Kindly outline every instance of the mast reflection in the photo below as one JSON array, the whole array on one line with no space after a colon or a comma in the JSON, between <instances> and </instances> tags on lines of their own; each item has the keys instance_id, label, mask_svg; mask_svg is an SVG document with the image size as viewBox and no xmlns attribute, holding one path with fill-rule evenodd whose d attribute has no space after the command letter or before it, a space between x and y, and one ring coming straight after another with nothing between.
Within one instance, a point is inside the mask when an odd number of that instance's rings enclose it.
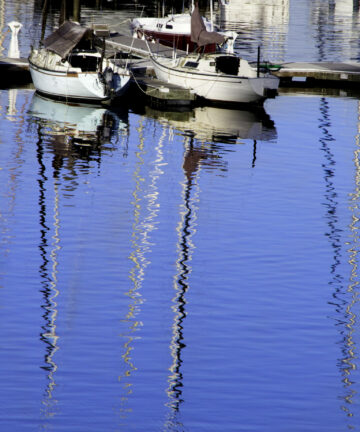
<instances>
[{"instance_id":1,"label":"mast reflection","mask_svg":"<svg viewBox=\"0 0 360 432\"><path fill-rule=\"evenodd\" d=\"M321 118L319 126L323 135L320 140L321 149L324 153L325 159L323 165L325 185L325 199L326 217L329 230L325 234L328 238L333 251L333 262L330 269L331 278L329 285L333 288L332 299L329 303L335 307L336 314L334 318L340 335L341 358L339 358L338 365L342 378L344 394L339 397L344 401L341 407L349 420L348 428L353 429L351 419L354 415L354 399L357 393L350 375L357 369L356 360L356 344L353 336L357 323L357 317L354 307L358 300L359 292L357 288L357 244L359 236L357 230L358 220L359 177L359 149L355 150L355 166L356 170L355 181L355 192L351 197L351 202L349 208L352 214L352 223L350 224L351 238L350 246L347 251L349 256L349 263L351 267L351 273L347 287L344 278L338 268L341 264L342 248L341 229L339 228L338 205L338 195L336 191L334 182L336 161L329 145L334 139L329 131L331 124L329 112L329 101L325 98L321 98L320 105Z\"/></svg>"},{"instance_id":2,"label":"mast reflection","mask_svg":"<svg viewBox=\"0 0 360 432\"><path fill-rule=\"evenodd\" d=\"M349 420L355 415L354 399L357 393L354 387L355 382L351 379L351 375L357 368L356 360L358 356L356 352L357 348L354 338L354 332L358 325L358 320L355 307L358 302L360 293L359 288L358 272L359 232L359 227L360 213L359 209L360 193L360 145L359 141L360 133L359 127L360 121L360 117L358 114L358 131L355 142L354 159L355 170L354 181L354 191L349 194L350 200L349 205L349 209L351 213L350 234L350 240L347 244L348 261L350 265L351 270L347 292L349 298L343 306L343 310L345 317L345 327L343 331L343 353L342 366L343 382L347 392L344 398L345 404L341 407L346 413ZM349 428L354 428L353 424L349 424Z\"/></svg>"},{"instance_id":3,"label":"mast reflection","mask_svg":"<svg viewBox=\"0 0 360 432\"><path fill-rule=\"evenodd\" d=\"M128 411L126 404L133 390L132 375L137 369L132 357L132 351L134 347L134 343L143 324L139 317L143 298L141 290L147 267L151 262L148 256L151 251L151 234L156 228L156 222L160 209L158 201L159 196L157 182L164 173L163 167L164 161L163 149L167 128L162 128L162 133L155 147L155 156L151 163L151 170L147 173L148 165L145 160L148 152L146 145L144 130L144 117L140 117L139 125L137 129L138 139L135 168L132 176L134 183L132 195L133 219L131 235L131 251L129 258L132 264L129 273L130 285L125 294L129 298L128 311L124 320L127 324L127 331L120 335L123 340L124 353L122 357L124 362L124 372L118 377L123 389L120 408L121 417L125 418Z\"/></svg>"},{"instance_id":4,"label":"mast reflection","mask_svg":"<svg viewBox=\"0 0 360 432\"><path fill-rule=\"evenodd\" d=\"M57 369L57 365L54 357L59 348L58 341L58 337L56 332L57 304L56 299L59 295L59 291L57 287L57 279L58 253L60 249L60 242L59 231L60 227L59 208L59 194L57 180L57 171L53 172L52 179L47 177L42 142L41 124L38 127L37 158L39 166L39 175L38 179L39 193L40 242L39 247L41 262L39 271L41 278L41 283L44 303L42 304L44 323L40 337L46 348L43 368L47 373L47 384L44 395L43 403L44 407L42 412L46 420L52 417L55 413L57 401L53 394L56 386L55 375ZM52 223L47 221L46 190L46 184L51 180L53 181L54 193L54 201L52 211Z\"/></svg>"},{"instance_id":5,"label":"mast reflection","mask_svg":"<svg viewBox=\"0 0 360 432\"><path fill-rule=\"evenodd\" d=\"M196 158L202 161L202 166L210 166L225 169L218 150L220 144L236 144L243 143L244 139L253 141L252 160L252 167L255 167L257 156L257 141L272 141L276 139L277 135L276 129L274 123L264 109L259 109L251 111L213 106L204 106L185 111L167 111L159 110L149 107L144 108L146 115L155 118L158 122L169 124L184 135L191 137L198 142L202 142L204 146L193 146L191 151L192 157L188 159L186 163L194 163ZM222 146L222 151L230 149Z\"/></svg>"},{"instance_id":6,"label":"mast reflection","mask_svg":"<svg viewBox=\"0 0 360 432\"><path fill-rule=\"evenodd\" d=\"M48 428L47 421L56 414L56 407L58 402L55 396L57 364L56 359L56 352L60 349L59 338L57 331L58 305L58 298L61 293L58 287L58 258L61 248L61 195L59 190L63 170L66 170L66 181L71 184L70 189L75 187L77 183L77 168L84 172L84 163L78 164L78 160L87 161L96 156L99 162L102 151L111 151L110 141L127 131L127 123L119 115L104 108L96 106L69 104L53 101L34 93L28 114L29 127L34 129L37 136L38 185L39 195L38 199L40 234L39 251L41 259L39 270L43 300L42 306L44 323L41 328L40 339L45 345L44 363L42 368L47 374L47 382L43 400L43 428Z\"/></svg>"},{"instance_id":7,"label":"mast reflection","mask_svg":"<svg viewBox=\"0 0 360 432\"><path fill-rule=\"evenodd\" d=\"M174 286L175 294L172 300L173 304L174 320L172 327L172 336L170 344L170 350L172 359L172 363L169 369L170 373L168 380L169 384L167 391L169 400L168 405L171 410L166 425L167 430L177 430L183 426L180 419L180 406L183 401L182 395L183 389L183 375L181 371L182 361L182 352L186 345L184 339L184 321L186 317L186 293L189 288L189 276L191 272L191 266L190 264L195 247L192 241L192 238L196 231L196 214L199 191L197 180L197 174L200 169L201 161L206 158L206 153L202 151L198 151L194 145L194 139L189 137L185 139L185 150L183 166L185 177L182 187L182 198L183 202L181 206L179 223L177 227L178 239L177 249L178 257L176 264L177 273L174 278Z\"/></svg>"}]
</instances>

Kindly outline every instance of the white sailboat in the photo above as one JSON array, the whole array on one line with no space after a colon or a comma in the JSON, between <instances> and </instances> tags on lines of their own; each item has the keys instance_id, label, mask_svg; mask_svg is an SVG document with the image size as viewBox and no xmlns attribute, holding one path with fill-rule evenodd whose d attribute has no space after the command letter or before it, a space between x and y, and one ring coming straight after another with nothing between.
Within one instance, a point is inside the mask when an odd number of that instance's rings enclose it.
<instances>
[{"instance_id":1,"label":"white sailboat","mask_svg":"<svg viewBox=\"0 0 360 432\"><path fill-rule=\"evenodd\" d=\"M261 71L259 67L254 67L246 60L230 52L204 53L195 52L185 56L169 58L151 55L152 62L157 78L168 83L192 90L200 97L217 102L234 103L257 103L277 92L279 84L279 78L266 71ZM224 44L227 38L217 32L208 32L203 24L197 5L192 15L192 39L201 48L209 43Z\"/></svg>"},{"instance_id":2,"label":"white sailboat","mask_svg":"<svg viewBox=\"0 0 360 432\"><path fill-rule=\"evenodd\" d=\"M130 80L130 74L126 67L120 66L110 59L105 58L103 51L97 50L94 44L94 33L91 29L83 27L74 22L67 21L53 33L45 39L42 48L32 48L29 58L30 73L36 90L41 93L51 97L64 98L70 100L107 101L119 96L125 92Z\"/></svg>"}]
</instances>

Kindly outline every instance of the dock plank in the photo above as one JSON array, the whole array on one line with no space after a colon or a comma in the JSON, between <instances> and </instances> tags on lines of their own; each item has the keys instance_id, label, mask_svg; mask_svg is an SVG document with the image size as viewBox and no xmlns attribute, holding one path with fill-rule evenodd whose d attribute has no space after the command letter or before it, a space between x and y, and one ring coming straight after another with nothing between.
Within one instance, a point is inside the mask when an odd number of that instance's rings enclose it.
<instances>
[{"instance_id":1,"label":"dock plank","mask_svg":"<svg viewBox=\"0 0 360 432\"><path fill-rule=\"evenodd\" d=\"M280 78L293 78L300 77L323 81L328 81L354 83L358 83L360 80L360 63L350 62L294 62L290 63L283 63L281 68L279 71L275 71L274 74Z\"/></svg>"}]
</instances>

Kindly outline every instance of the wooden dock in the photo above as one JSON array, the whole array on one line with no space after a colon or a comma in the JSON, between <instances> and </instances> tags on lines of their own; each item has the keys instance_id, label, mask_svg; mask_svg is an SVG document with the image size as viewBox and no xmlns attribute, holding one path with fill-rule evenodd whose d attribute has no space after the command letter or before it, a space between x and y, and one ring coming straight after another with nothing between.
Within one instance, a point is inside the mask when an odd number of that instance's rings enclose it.
<instances>
[{"instance_id":1,"label":"wooden dock","mask_svg":"<svg viewBox=\"0 0 360 432\"><path fill-rule=\"evenodd\" d=\"M321 82L324 84L340 86L338 85L357 85L360 81L360 63L350 62L346 62L342 63L338 62L297 62L292 63L285 63L281 65L281 70L272 72L281 79L282 84L285 84L290 81L305 82L313 81Z\"/></svg>"}]
</instances>

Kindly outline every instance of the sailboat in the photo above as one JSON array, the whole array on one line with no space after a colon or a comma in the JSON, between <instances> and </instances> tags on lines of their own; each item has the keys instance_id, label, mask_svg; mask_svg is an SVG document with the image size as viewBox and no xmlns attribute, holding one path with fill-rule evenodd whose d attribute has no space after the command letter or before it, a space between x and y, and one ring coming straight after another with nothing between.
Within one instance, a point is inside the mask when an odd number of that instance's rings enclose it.
<instances>
[{"instance_id":1,"label":"sailboat","mask_svg":"<svg viewBox=\"0 0 360 432\"><path fill-rule=\"evenodd\" d=\"M111 59L106 58L103 51L96 48L94 31L71 21L66 21L53 33L44 40L43 46L31 49L29 60L30 73L35 87L38 92L50 97L63 98L69 100L107 101L119 96L124 93L130 81L130 74L127 68L117 64Z\"/></svg>"},{"instance_id":2,"label":"sailboat","mask_svg":"<svg viewBox=\"0 0 360 432\"><path fill-rule=\"evenodd\" d=\"M150 41L158 41L160 44L188 52L195 50L195 44L191 39L191 13L194 9L194 3L193 1L191 9L188 13L174 14L169 14L163 17L137 17L130 21L130 30L134 38L145 39L145 38ZM214 24L212 19L202 16L201 18L207 31L220 30ZM209 44L206 48L206 52L213 52L216 48L216 44Z\"/></svg>"},{"instance_id":3,"label":"sailboat","mask_svg":"<svg viewBox=\"0 0 360 432\"><path fill-rule=\"evenodd\" d=\"M173 55L173 59L157 56L153 52L150 56L154 69L157 78L170 84L193 90L197 96L208 100L225 103L258 103L263 101L268 97L275 94L279 85L279 78L266 71L260 70L260 66L254 67L245 59L241 58L229 50L225 52L206 53L198 51L211 42L221 46L227 42L226 37L220 33L207 31L201 18L197 4L191 18L191 39L199 46L195 52L182 56Z\"/></svg>"}]
</instances>

